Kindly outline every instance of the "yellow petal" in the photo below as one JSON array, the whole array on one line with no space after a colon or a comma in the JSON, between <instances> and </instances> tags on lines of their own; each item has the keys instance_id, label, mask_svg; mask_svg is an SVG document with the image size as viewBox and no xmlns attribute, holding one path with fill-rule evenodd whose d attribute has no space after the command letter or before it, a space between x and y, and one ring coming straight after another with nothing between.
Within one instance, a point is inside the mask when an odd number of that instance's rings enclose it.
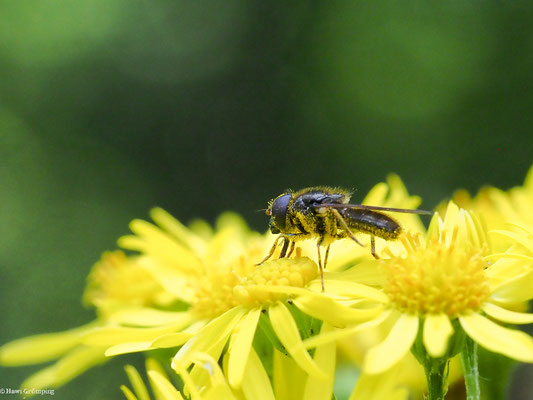
<instances>
[{"instance_id":1,"label":"yellow petal","mask_svg":"<svg viewBox=\"0 0 533 400\"><path fill-rule=\"evenodd\" d=\"M150 215L155 222L171 235L183 243L196 254L204 254L206 247L206 241L199 237L170 214L161 208L154 208L150 211Z\"/></svg>"},{"instance_id":2,"label":"yellow petal","mask_svg":"<svg viewBox=\"0 0 533 400\"><path fill-rule=\"evenodd\" d=\"M476 313L472 313L459 316L460 323L467 334L475 341L482 346L489 350L523 362L533 362L533 338L526 333L516 330L505 328Z\"/></svg>"},{"instance_id":3,"label":"yellow petal","mask_svg":"<svg viewBox=\"0 0 533 400\"><path fill-rule=\"evenodd\" d=\"M242 385L242 390L246 400L275 400L275 399L271 383L259 357L253 348L252 348L249 355Z\"/></svg>"},{"instance_id":4,"label":"yellow petal","mask_svg":"<svg viewBox=\"0 0 533 400\"><path fill-rule=\"evenodd\" d=\"M466 212L464 215L466 222L468 226L466 230L468 234L468 240L473 244L474 248L482 248L486 243L488 246L489 242L487 232L482 222L479 218L477 214L471 214L470 212Z\"/></svg>"},{"instance_id":5,"label":"yellow petal","mask_svg":"<svg viewBox=\"0 0 533 400\"><path fill-rule=\"evenodd\" d=\"M216 229L220 231L227 229L230 229L236 233L244 234L249 232L249 229L245 221L242 216L237 213L229 211L226 211L219 216L216 221Z\"/></svg>"},{"instance_id":6,"label":"yellow petal","mask_svg":"<svg viewBox=\"0 0 533 400\"><path fill-rule=\"evenodd\" d=\"M95 365L105 362L104 350L101 348L94 348L78 347L59 360L54 364L40 371L26 379L21 386L23 388L40 389L47 388L56 388L71 380Z\"/></svg>"},{"instance_id":7,"label":"yellow petal","mask_svg":"<svg viewBox=\"0 0 533 400\"><path fill-rule=\"evenodd\" d=\"M230 343L229 349L228 372L228 380L230 385L237 388L241 386L242 381L244 374L245 368L248 362L248 358L261 310L259 308L250 310L239 322L235 328Z\"/></svg>"},{"instance_id":8,"label":"yellow petal","mask_svg":"<svg viewBox=\"0 0 533 400\"><path fill-rule=\"evenodd\" d=\"M130 229L138 236L127 236L120 238L118 242L121 247L145 253L152 254L160 260L174 266L185 273L197 273L197 271L202 271L204 267L197 257L188 249L161 229L150 223L142 220L133 220L130 224Z\"/></svg>"},{"instance_id":9,"label":"yellow petal","mask_svg":"<svg viewBox=\"0 0 533 400\"><path fill-rule=\"evenodd\" d=\"M339 330L319 334L303 341L304 347L308 349L319 346L349 337L360 331L374 327L384 322L391 314L390 310L386 310L381 313L377 318L361 324Z\"/></svg>"},{"instance_id":10,"label":"yellow petal","mask_svg":"<svg viewBox=\"0 0 533 400\"><path fill-rule=\"evenodd\" d=\"M448 316L444 314L437 314L435 315L427 315L423 329L423 342L426 349L431 356L437 358L443 356L447 349L448 341L454 331Z\"/></svg>"},{"instance_id":11,"label":"yellow petal","mask_svg":"<svg viewBox=\"0 0 533 400\"><path fill-rule=\"evenodd\" d=\"M122 354L145 351L154 349L178 347L187 342L193 335L192 333L180 332L178 333L174 333L162 335L151 341L130 342L117 344L108 348L104 354L108 357L114 356Z\"/></svg>"},{"instance_id":12,"label":"yellow petal","mask_svg":"<svg viewBox=\"0 0 533 400\"><path fill-rule=\"evenodd\" d=\"M82 337L82 343L93 346L111 346L122 343L131 342L151 341L160 336L169 333L181 330L183 324L179 323L164 327L150 328L117 327L109 327L95 328L86 332Z\"/></svg>"},{"instance_id":13,"label":"yellow petal","mask_svg":"<svg viewBox=\"0 0 533 400\"><path fill-rule=\"evenodd\" d=\"M307 314L321 320L326 321L330 324L336 327L343 327L350 324L358 323L372 319L382 312L383 308L382 306L366 309L358 309L344 306L330 297L323 295L316 295L312 296L302 296L293 300L294 304L300 309Z\"/></svg>"},{"instance_id":14,"label":"yellow petal","mask_svg":"<svg viewBox=\"0 0 533 400\"><path fill-rule=\"evenodd\" d=\"M334 293L337 295L342 296L371 299L381 303L389 303L389 297L380 290L355 282L339 280L333 280L327 279L326 286L326 292L330 293ZM320 284L317 281L316 285ZM310 288L314 286L311 284Z\"/></svg>"},{"instance_id":15,"label":"yellow petal","mask_svg":"<svg viewBox=\"0 0 533 400\"><path fill-rule=\"evenodd\" d=\"M513 324L526 324L533 323L533 313L523 313L511 311L491 303L486 303L482 306L482 310L491 317L500 321Z\"/></svg>"},{"instance_id":16,"label":"yellow petal","mask_svg":"<svg viewBox=\"0 0 533 400\"><path fill-rule=\"evenodd\" d=\"M293 359L274 349L273 362L273 384L276 400L303 400L303 389L308 376L298 365Z\"/></svg>"},{"instance_id":17,"label":"yellow petal","mask_svg":"<svg viewBox=\"0 0 533 400\"><path fill-rule=\"evenodd\" d=\"M151 344L151 348L155 349L158 348L166 348L177 347L182 345L187 342L190 338L194 336L194 333L188 332L182 331L184 332L171 333L162 335L154 339Z\"/></svg>"},{"instance_id":18,"label":"yellow petal","mask_svg":"<svg viewBox=\"0 0 533 400\"><path fill-rule=\"evenodd\" d=\"M105 356L110 357L121 354L145 351L151 348L152 341L146 341L144 342L134 342L124 343L112 346L105 351Z\"/></svg>"},{"instance_id":19,"label":"yellow petal","mask_svg":"<svg viewBox=\"0 0 533 400\"><path fill-rule=\"evenodd\" d=\"M201 352L209 353L209 350L226 342L233 329L246 311L243 307L236 307L229 310L206 325L181 348L172 360L172 368L178 370L185 368L191 363L191 357L194 353Z\"/></svg>"},{"instance_id":20,"label":"yellow petal","mask_svg":"<svg viewBox=\"0 0 533 400\"><path fill-rule=\"evenodd\" d=\"M372 187L363 200L362 204L382 204L385 202L386 198L389 188L387 184L383 182L380 182Z\"/></svg>"},{"instance_id":21,"label":"yellow petal","mask_svg":"<svg viewBox=\"0 0 533 400\"><path fill-rule=\"evenodd\" d=\"M164 379L169 380L166 373L162 367L155 359L151 358L146 358L146 369L148 376L152 370L160 374ZM155 400L165 400L165 395L153 381L149 378L150 385L154 394Z\"/></svg>"},{"instance_id":22,"label":"yellow petal","mask_svg":"<svg viewBox=\"0 0 533 400\"><path fill-rule=\"evenodd\" d=\"M367 400L407 400L409 393L406 387L402 387L405 383L400 381L400 373L399 369L401 366L397 365L380 374L370 375L363 373L359 378L352 393L349 398L349 400L358 400L362 399Z\"/></svg>"},{"instance_id":23,"label":"yellow petal","mask_svg":"<svg viewBox=\"0 0 533 400\"><path fill-rule=\"evenodd\" d=\"M395 323L390 332L384 341L368 350L367 354L363 363L363 372L371 374L377 374L385 371L399 361L410 349L416 338L419 324L419 320L416 315L402 314Z\"/></svg>"},{"instance_id":24,"label":"yellow petal","mask_svg":"<svg viewBox=\"0 0 533 400\"><path fill-rule=\"evenodd\" d=\"M528 172L524 181L524 185L523 185L526 192L530 194L533 194L533 165L528 171Z\"/></svg>"},{"instance_id":25,"label":"yellow petal","mask_svg":"<svg viewBox=\"0 0 533 400\"><path fill-rule=\"evenodd\" d=\"M533 283L533 269L530 270L518 275L502 284L491 293L491 298L497 301L515 303L527 301L533 298L533 290L531 290Z\"/></svg>"},{"instance_id":26,"label":"yellow petal","mask_svg":"<svg viewBox=\"0 0 533 400\"><path fill-rule=\"evenodd\" d=\"M280 341L298 365L313 377L322 381L326 381L327 377L326 373L320 369L316 363L312 359L307 351L304 347L296 324L290 312L283 303L279 302L269 308L269 316L274 330Z\"/></svg>"},{"instance_id":27,"label":"yellow petal","mask_svg":"<svg viewBox=\"0 0 533 400\"><path fill-rule=\"evenodd\" d=\"M191 303L194 299L195 294L189 283L188 274L180 270L173 261L159 262L153 256L147 257L138 257L138 264L147 270L164 289L177 298L183 300L184 302ZM192 273L197 271L188 271Z\"/></svg>"},{"instance_id":28,"label":"yellow petal","mask_svg":"<svg viewBox=\"0 0 533 400\"><path fill-rule=\"evenodd\" d=\"M533 251L533 240L529 239L528 236L523 234L510 231L502 230L493 230L489 233L494 233L502 235L507 237L521 244L525 247L531 251Z\"/></svg>"},{"instance_id":29,"label":"yellow petal","mask_svg":"<svg viewBox=\"0 0 533 400\"><path fill-rule=\"evenodd\" d=\"M201 398L196 384L191 377L187 369L179 365L175 366L177 367L173 367L180 377L184 385L183 388L184 395L192 400L199 400L203 398ZM159 394L160 392L158 388Z\"/></svg>"},{"instance_id":30,"label":"yellow petal","mask_svg":"<svg viewBox=\"0 0 533 400\"><path fill-rule=\"evenodd\" d=\"M383 272L379 267L379 263L374 260L369 260L365 261L362 261L345 271L339 272L330 272L328 275L328 280L358 282L356 283L367 285L373 285L382 286L385 280L385 276ZM337 252L335 252L335 261L339 261L337 259ZM352 252L353 254L353 248L351 248ZM345 266L347 262L342 265ZM328 264L328 270L329 268L329 262Z\"/></svg>"},{"instance_id":31,"label":"yellow petal","mask_svg":"<svg viewBox=\"0 0 533 400\"><path fill-rule=\"evenodd\" d=\"M121 385L120 388L127 400L138 400L136 396L132 393L130 389L124 385Z\"/></svg>"},{"instance_id":32,"label":"yellow petal","mask_svg":"<svg viewBox=\"0 0 533 400\"><path fill-rule=\"evenodd\" d=\"M202 393L201 400L219 400L217 399L231 400L235 399L235 398L216 360L210 354L198 352L200 353L195 353L191 359L197 366L203 368L207 373L209 377L209 384ZM200 387L204 387L203 383ZM194 382L198 385L197 381Z\"/></svg>"},{"instance_id":33,"label":"yellow petal","mask_svg":"<svg viewBox=\"0 0 533 400\"><path fill-rule=\"evenodd\" d=\"M441 230L448 232L454 232L456 225L460 225L462 218L460 218L461 211L457 205L453 201L449 201L446 210L445 218L442 222ZM452 235L446 235L445 240L445 246L449 247L453 238ZM457 234L460 235L464 233L464 229L460 229L460 227L457 227Z\"/></svg>"},{"instance_id":34,"label":"yellow petal","mask_svg":"<svg viewBox=\"0 0 533 400\"><path fill-rule=\"evenodd\" d=\"M524 260L525 255L516 255L512 253L499 253L498 255L492 254L483 258L490 261L495 257L495 260L486 268L486 274L490 281L493 289L497 288L508 280L530 270L530 262L533 260Z\"/></svg>"},{"instance_id":35,"label":"yellow petal","mask_svg":"<svg viewBox=\"0 0 533 400\"><path fill-rule=\"evenodd\" d=\"M176 312L159 310L151 308L129 308L114 312L105 317L106 319L117 324L141 327L150 327L161 326L169 324L177 324L181 323L184 326L188 325L192 319L189 312Z\"/></svg>"},{"instance_id":36,"label":"yellow petal","mask_svg":"<svg viewBox=\"0 0 533 400\"><path fill-rule=\"evenodd\" d=\"M328 377L327 382L322 382L309 376L306 383L304 391L304 400L329 400L332 398L335 373L336 351L336 346L334 342L317 347L313 359L318 366L325 372ZM328 324L324 323L320 333L327 333L333 329Z\"/></svg>"},{"instance_id":37,"label":"yellow petal","mask_svg":"<svg viewBox=\"0 0 533 400\"><path fill-rule=\"evenodd\" d=\"M77 328L61 332L35 335L9 342L0 347L0 364L6 366L18 366L23 365L36 364L56 359L80 343L80 336L97 325L93 323Z\"/></svg>"},{"instance_id":38,"label":"yellow petal","mask_svg":"<svg viewBox=\"0 0 533 400\"><path fill-rule=\"evenodd\" d=\"M145 362L145 366L147 371L153 370L158 372L164 376L165 377L166 377L166 373L164 372L164 368L162 367L160 363L153 358L147 358Z\"/></svg>"},{"instance_id":39,"label":"yellow petal","mask_svg":"<svg viewBox=\"0 0 533 400\"><path fill-rule=\"evenodd\" d=\"M213 373L217 373L216 379L220 379L217 377L223 373L215 371L210 367L211 363L200 362L198 358L191 357L191 362L195 363L190 372L191 379L195 384L197 388L205 387L213 383ZM221 356L222 352L226 345L228 335L225 339L206 349L206 351L201 353L196 353L195 356L202 354L213 360L219 360ZM184 394L187 394L188 387L184 386ZM227 386L225 378L219 378L224 381L223 384ZM224 360L228 360L226 356ZM225 388L221 389L225 391Z\"/></svg>"},{"instance_id":40,"label":"yellow petal","mask_svg":"<svg viewBox=\"0 0 533 400\"><path fill-rule=\"evenodd\" d=\"M148 376L154 387L156 387L158 391L163 397L163 399L168 400L183 400L182 396L176 388L162 375L156 371L152 370L147 372Z\"/></svg>"},{"instance_id":41,"label":"yellow petal","mask_svg":"<svg viewBox=\"0 0 533 400\"><path fill-rule=\"evenodd\" d=\"M211 238L206 254L204 255L204 259L207 265L213 265L221 260L235 259L243 254L242 239L243 230L236 226L229 226L229 225L222 228Z\"/></svg>"},{"instance_id":42,"label":"yellow petal","mask_svg":"<svg viewBox=\"0 0 533 400\"><path fill-rule=\"evenodd\" d=\"M139 400L151 400L147 390L145 385L139 373L134 367L130 365L126 365L125 370L131 383L136 394Z\"/></svg>"},{"instance_id":43,"label":"yellow petal","mask_svg":"<svg viewBox=\"0 0 533 400\"><path fill-rule=\"evenodd\" d=\"M297 287L293 286L286 286L278 285L280 286L268 285L264 285L258 284L254 285L254 289L259 292L278 293L286 295L309 295L310 291L306 288Z\"/></svg>"},{"instance_id":44,"label":"yellow petal","mask_svg":"<svg viewBox=\"0 0 533 400\"><path fill-rule=\"evenodd\" d=\"M528 262L533 261L533 257L528 255L522 254L513 253L512 251L508 250L507 252L501 253L493 253L488 255L483 258L487 260L499 259L503 258L501 257L512 259L524 261ZM487 272L491 269L492 265L487 268Z\"/></svg>"}]
</instances>

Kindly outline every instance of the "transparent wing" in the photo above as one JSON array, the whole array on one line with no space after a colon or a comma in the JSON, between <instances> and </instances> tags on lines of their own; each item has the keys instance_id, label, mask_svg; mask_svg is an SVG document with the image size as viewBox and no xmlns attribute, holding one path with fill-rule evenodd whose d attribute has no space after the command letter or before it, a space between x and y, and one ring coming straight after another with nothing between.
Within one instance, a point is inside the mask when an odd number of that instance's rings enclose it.
<instances>
[{"instance_id":1,"label":"transparent wing","mask_svg":"<svg viewBox=\"0 0 533 400\"><path fill-rule=\"evenodd\" d=\"M330 203L326 203L324 204L319 204L312 207L315 208L328 207L338 209L347 209L345 208L354 209L390 212L404 213L426 215L432 215L433 213L432 211L407 209L386 207L375 206L358 204L352 204Z\"/></svg>"}]
</instances>

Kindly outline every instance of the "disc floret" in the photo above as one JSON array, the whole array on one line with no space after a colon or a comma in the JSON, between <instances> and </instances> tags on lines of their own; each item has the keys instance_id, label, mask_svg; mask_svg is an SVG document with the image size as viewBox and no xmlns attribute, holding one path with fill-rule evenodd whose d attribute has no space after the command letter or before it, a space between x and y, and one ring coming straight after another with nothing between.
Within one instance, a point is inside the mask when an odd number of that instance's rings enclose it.
<instances>
[{"instance_id":1,"label":"disc floret","mask_svg":"<svg viewBox=\"0 0 533 400\"><path fill-rule=\"evenodd\" d=\"M469 311L478 311L490 294L490 289L485 270L488 265L484 259L482 249L461 247L454 245L454 241L447 245L437 237L430 239L427 246L422 246L418 237L407 235L401 239L407 252L407 256L395 256L383 263L387 278L384 291L389 296L392 306L400 311L423 316L429 314L445 314L451 317Z\"/></svg>"}]
</instances>

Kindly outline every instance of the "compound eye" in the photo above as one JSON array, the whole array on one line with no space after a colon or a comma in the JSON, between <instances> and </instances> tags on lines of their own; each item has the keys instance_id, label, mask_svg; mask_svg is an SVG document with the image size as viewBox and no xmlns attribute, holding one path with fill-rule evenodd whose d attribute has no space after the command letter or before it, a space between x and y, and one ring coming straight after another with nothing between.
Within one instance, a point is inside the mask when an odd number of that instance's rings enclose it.
<instances>
[{"instance_id":1,"label":"compound eye","mask_svg":"<svg viewBox=\"0 0 533 400\"><path fill-rule=\"evenodd\" d=\"M286 226L286 220L288 208L289 203L292 196L291 192L277 197L272 204L272 217L274 224L279 230L283 231Z\"/></svg>"}]
</instances>

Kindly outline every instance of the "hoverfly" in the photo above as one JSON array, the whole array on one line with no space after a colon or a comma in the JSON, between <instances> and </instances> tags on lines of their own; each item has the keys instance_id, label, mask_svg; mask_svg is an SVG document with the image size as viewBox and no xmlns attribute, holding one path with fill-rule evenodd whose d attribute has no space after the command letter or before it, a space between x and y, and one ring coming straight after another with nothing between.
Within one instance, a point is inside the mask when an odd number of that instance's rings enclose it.
<instances>
[{"instance_id":1,"label":"hoverfly","mask_svg":"<svg viewBox=\"0 0 533 400\"><path fill-rule=\"evenodd\" d=\"M318 261L321 277L322 292L324 289L323 271L326 267L331 243L336 240L349 237L359 245L364 246L355 237L354 232L360 232L370 235L371 253L375 259L379 258L375 249L375 236L387 240L394 240L401 234L402 228L398 222L382 212L391 212L421 214L433 214L429 211L404 209L355 204L349 204L350 193L343 189L321 186L306 188L296 192L286 191L270 201L265 213L270 216L269 226L272 233L279 234L274 243L269 253L258 265L266 261L274 254L280 240L284 240L279 258L290 256L294 249L296 241L317 238ZM326 246L326 250L323 264L321 256L320 246Z\"/></svg>"}]
</instances>

